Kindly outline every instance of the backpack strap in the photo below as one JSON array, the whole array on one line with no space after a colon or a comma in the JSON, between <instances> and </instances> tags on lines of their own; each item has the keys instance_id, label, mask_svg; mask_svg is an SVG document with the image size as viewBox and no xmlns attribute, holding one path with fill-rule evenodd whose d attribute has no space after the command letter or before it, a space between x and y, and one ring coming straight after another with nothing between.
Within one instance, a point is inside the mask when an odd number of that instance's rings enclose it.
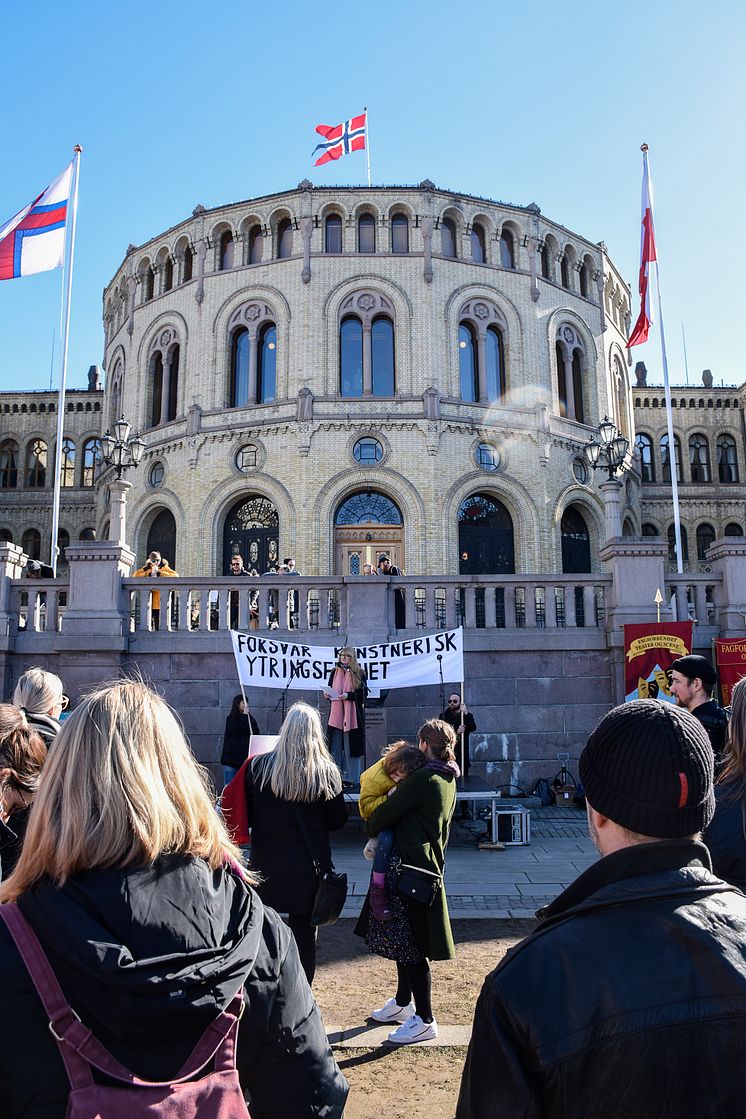
<instances>
[{"instance_id":1,"label":"backpack strap","mask_svg":"<svg viewBox=\"0 0 746 1119\"><path fill-rule=\"evenodd\" d=\"M235 1070L238 1025L244 1009L242 986L227 1008L207 1027L184 1064L175 1077L167 1081L149 1081L139 1078L113 1057L82 1022L67 1000L34 931L16 904L0 905L0 917L6 924L26 967L49 1019L49 1029L56 1040L73 1090L89 1087L94 1083L91 1071L91 1066L113 1079L141 1087L170 1086L190 1080L215 1057L215 1072Z\"/></svg>"}]
</instances>

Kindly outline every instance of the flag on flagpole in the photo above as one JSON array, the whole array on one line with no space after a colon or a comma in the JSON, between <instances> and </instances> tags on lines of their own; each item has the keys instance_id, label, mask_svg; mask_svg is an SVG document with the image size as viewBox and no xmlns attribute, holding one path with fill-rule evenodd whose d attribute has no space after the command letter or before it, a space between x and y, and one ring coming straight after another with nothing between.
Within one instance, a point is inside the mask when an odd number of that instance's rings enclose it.
<instances>
[{"instance_id":1,"label":"flag on flagpole","mask_svg":"<svg viewBox=\"0 0 746 1119\"><path fill-rule=\"evenodd\" d=\"M315 161L314 166L319 166L331 161L335 161L344 155L353 151L364 150L366 146L366 118L367 112L364 112L337 126L317 125L315 131L324 138L324 142L317 145L313 152L312 156L321 151L321 156Z\"/></svg>"},{"instance_id":2,"label":"flag on flagpole","mask_svg":"<svg viewBox=\"0 0 746 1119\"><path fill-rule=\"evenodd\" d=\"M657 260L653 215L652 186L650 179L647 158L647 145L643 149L641 256L638 285L641 301L641 309L627 344L627 349L647 341L650 327L653 321L650 303L650 294L649 277L651 263Z\"/></svg>"},{"instance_id":3,"label":"flag on flagpole","mask_svg":"<svg viewBox=\"0 0 746 1119\"><path fill-rule=\"evenodd\" d=\"M73 164L71 163L47 189L0 228L0 280L6 280L62 267L64 260L66 226Z\"/></svg>"}]
</instances>

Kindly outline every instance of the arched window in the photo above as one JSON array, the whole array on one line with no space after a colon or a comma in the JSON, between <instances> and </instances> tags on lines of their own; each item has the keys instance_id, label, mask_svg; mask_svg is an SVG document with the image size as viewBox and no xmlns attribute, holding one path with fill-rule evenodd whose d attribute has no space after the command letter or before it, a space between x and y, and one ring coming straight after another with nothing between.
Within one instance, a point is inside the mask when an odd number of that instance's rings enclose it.
<instances>
[{"instance_id":1,"label":"arched window","mask_svg":"<svg viewBox=\"0 0 746 1119\"><path fill-rule=\"evenodd\" d=\"M258 383L257 390L259 404L275 399L276 391L277 330L273 323L265 323L260 332L258 342Z\"/></svg>"},{"instance_id":2,"label":"arched window","mask_svg":"<svg viewBox=\"0 0 746 1119\"><path fill-rule=\"evenodd\" d=\"M676 564L676 559L675 526L673 523L669 526L667 536L668 538L669 562ZM688 545L686 528L682 524L680 527L682 550L682 565L688 564L689 559L688 552Z\"/></svg>"},{"instance_id":3,"label":"arched window","mask_svg":"<svg viewBox=\"0 0 746 1119\"><path fill-rule=\"evenodd\" d=\"M470 234L471 252L472 261L478 263L484 263L486 259L485 236L483 227L476 222L472 227Z\"/></svg>"},{"instance_id":4,"label":"arched window","mask_svg":"<svg viewBox=\"0 0 746 1119\"><path fill-rule=\"evenodd\" d=\"M234 239L231 231L227 230L221 234L219 245L219 251L218 270L222 271L232 269L234 262Z\"/></svg>"},{"instance_id":5,"label":"arched window","mask_svg":"<svg viewBox=\"0 0 746 1119\"><path fill-rule=\"evenodd\" d=\"M485 338L486 388L488 401L496 402L502 399L505 393L505 383L502 335L496 326L491 326L486 330Z\"/></svg>"},{"instance_id":6,"label":"arched window","mask_svg":"<svg viewBox=\"0 0 746 1119\"><path fill-rule=\"evenodd\" d=\"M0 543L8 544L13 543L13 535L11 531L7 529L0 529Z\"/></svg>"},{"instance_id":7,"label":"arched window","mask_svg":"<svg viewBox=\"0 0 746 1119\"><path fill-rule=\"evenodd\" d=\"M263 242L262 230L260 225L256 224L250 228L248 239L248 264L256 264L260 262L262 258Z\"/></svg>"},{"instance_id":8,"label":"arched window","mask_svg":"<svg viewBox=\"0 0 746 1119\"><path fill-rule=\"evenodd\" d=\"M159 349L152 355L151 364L153 389L151 418L153 426L175 420L177 413L178 387L180 356L180 346L176 343L164 355Z\"/></svg>"},{"instance_id":9,"label":"arched window","mask_svg":"<svg viewBox=\"0 0 746 1119\"><path fill-rule=\"evenodd\" d=\"M643 432L639 432L636 437L635 445L639 453L640 461L641 479L643 483L655 483L655 469L653 457L652 442L651 438Z\"/></svg>"},{"instance_id":10,"label":"arched window","mask_svg":"<svg viewBox=\"0 0 746 1119\"><path fill-rule=\"evenodd\" d=\"M641 534L643 538L658 538L660 534L657 526L651 523L643 523L641 527Z\"/></svg>"},{"instance_id":11,"label":"arched window","mask_svg":"<svg viewBox=\"0 0 746 1119\"><path fill-rule=\"evenodd\" d=\"M671 475L668 436L666 433L660 440L660 451L662 474L662 481L671 483ZM674 449L676 476L677 481L681 482L682 478L681 473L681 454L679 437L674 434Z\"/></svg>"},{"instance_id":12,"label":"arched window","mask_svg":"<svg viewBox=\"0 0 746 1119\"><path fill-rule=\"evenodd\" d=\"M709 483L711 479L709 445L706 436L701 433L695 433L689 439L689 452L692 483Z\"/></svg>"},{"instance_id":13,"label":"arched window","mask_svg":"<svg viewBox=\"0 0 746 1119\"><path fill-rule=\"evenodd\" d=\"M261 573L267 571L271 564L277 563L279 558L279 517L276 507L263 496L252 494L241 498L230 510L225 520L223 532L223 569L227 570L232 555L241 554L247 567L254 567Z\"/></svg>"},{"instance_id":14,"label":"arched window","mask_svg":"<svg viewBox=\"0 0 746 1119\"><path fill-rule=\"evenodd\" d=\"M293 233L291 220L288 218L284 218L277 224L276 239L276 254L278 259L285 259L290 257L292 253L292 237Z\"/></svg>"},{"instance_id":15,"label":"arched window","mask_svg":"<svg viewBox=\"0 0 746 1119\"><path fill-rule=\"evenodd\" d=\"M374 491L367 491L363 493L358 493L344 500L339 507L334 519L335 526L362 524L402 525L402 514L394 502L384 494Z\"/></svg>"},{"instance_id":16,"label":"arched window","mask_svg":"<svg viewBox=\"0 0 746 1119\"><path fill-rule=\"evenodd\" d=\"M500 501L488 494L478 493L468 497L462 502L458 512L459 534L459 570L462 575L498 574L513 574L515 570L513 522L510 513Z\"/></svg>"},{"instance_id":17,"label":"arched window","mask_svg":"<svg viewBox=\"0 0 746 1119\"><path fill-rule=\"evenodd\" d=\"M80 532L79 537L79 541L96 541L96 533L94 528L90 527L86 527Z\"/></svg>"},{"instance_id":18,"label":"arched window","mask_svg":"<svg viewBox=\"0 0 746 1119\"><path fill-rule=\"evenodd\" d=\"M584 423L583 366L582 351L575 331L568 325L563 325L560 329L560 337L557 341L555 350L556 356L559 415Z\"/></svg>"},{"instance_id":19,"label":"arched window","mask_svg":"<svg viewBox=\"0 0 746 1119\"><path fill-rule=\"evenodd\" d=\"M148 554L152 551L158 551L173 569L177 569L176 544L176 528L174 516L168 509L162 509L155 518L150 527L147 539L146 550Z\"/></svg>"},{"instance_id":20,"label":"arched window","mask_svg":"<svg viewBox=\"0 0 746 1119\"><path fill-rule=\"evenodd\" d=\"M121 417L121 402L122 382L121 363L117 363L112 379L112 385L110 403L110 425L116 422Z\"/></svg>"},{"instance_id":21,"label":"arched window","mask_svg":"<svg viewBox=\"0 0 746 1119\"><path fill-rule=\"evenodd\" d=\"M27 449L26 460L26 486L33 488L43 488L46 484L47 456L47 445L43 440L37 439L32 441Z\"/></svg>"},{"instance_id":22,"label":"arched window","mask_svg":"<svg viewBox=\"0 0 746 1119\"><path fill-rule=\"evenodd\" d=\"M371 214L365 213L360 215L358 222L358 253L375 253L376 249L376 224L374 216Z\"/></svg>"},{"instance_id":23,"label":"arched window","mask_svg":"<svg viewBox=\"0 0 746 1119\"><path fill-rule=\"evenodd\" d=\"M342 218L336 214L330 214L325 221L325 253L338 254L342 252Z\"/></svg>"},{"instance_id":24,"label":"arched window","mask_svg":"<svg viewBox=\"0 0 746 1119\"><path fill-rule=\"evenodd\" d=\"M148 266L145 271L143 278L144 289L143 300L146 301L152 300L154 296L154 272L152 267Z\"/></svg>"},{"instance_id":25,"label":"arched window","mask_svg":"<svg viewBox=\"0 0 746 1119\"><path fill-rule=\"evenodd\" d=\"M83 445L83 459L82 486L88 488L94 485L101 461L101 444L99 438L93 438L86 441Z\"/></svg>"},{"instance_id":26,"label":"arched window","mask_svg":"<svg viewBox=\"0 0 746 1119\"><path fill-rule=\"evenodd\" d=\"M588 298L590 297L590 281L591 279L590 268L587 261L584 261L581 267L579 274L580 293L583 297Z\"/></svg>"},{"instance_id":27,"label":"arched window","mask_svg":"<svg viewBox=\"0 0 746 1119\"><path fill-rule=\"evenodd\" d=\"M500 239L500 259L501 267L508 269L515 269L514 239L511 230L503 230Z\"/></svg>"},{"instance_id":28,"label":"arched window","mask_svg":"<svg viewBox=\"0 0 746 1119\"><path fill-rule=\"evenodd\" d=\"M41 537L38 530L33 528L27 530L23 533L21 543L22 551L31 559L39 560L41 552Z\"/></svg>"},{"instance_id":29,"label":"arched window","mask_svg":"<svg viewBox=\"0 0 746 1119\"><path fill-rule=\"evenodd\" d=\"M706 552L712 545L716 538L716 533L714 528L711 524L705 523L698 526L696 532L697 557L699 562L707 562Z\"/></svg>"},{"instance_id":30,"label":"arched window","mask_svg":"<svg viewBox=\"0 0 746 1119\"><path fill-rule=\"evenodd\" d=\"M739 524L735 522L731 522L725 526L724 535L727 537L744 537L744 532L743 527Z\"/></svg>"},{"instance_id":31,"label":"arched window","mask_svg":"<svg viewBox=\"0 0 746 1119\"><path fill-rule=\"evenodd\" d=\"M363 336L362 323L358 318L350 316L344 319L340 327L340 394L344 397L358 397L363 395Z\"/></svg>"},{"instance_id":32,"label":"arched window","mask_svg":"<svg viewBox=\"0 0 746 1119\"><path fill-rule=\"evenodd\" d=\"M18 462L19 448L16 441L8 439L0 443L0 489L18 488Z\"/></svg>"},{"instance_id":33,"label":"arched window","mask_svg":"<svg viewBox=\"0 0 746 1119\"><path fill-rule=\"evenodd\" d=\"M395 214L391 219L391 252L397 254L405 254L409 252L409 224L407 216L403 214Z\"/></svg>"},{"instance_id":34,"label":"arched window","mask_svg":"<svg viewBox=\"0 0 746 1119\"><path fill-rule=\"evenodd\" d=\"M586 522L582 514L577 507L571 505L563 513L560 529L561 533L562 567L563 574L586 573L591 571L590 539Z\"/></svg>"},{"instance_id":35,"label":"arched window","mask_svg":"<svg viewBox=\"0 0 746 1119\"><path fill-rule=\"evenodd\" d=\"M739 483L739 474L736 441L729 434L722 434L718 437L717 444L718 475L720 483Z\"/></svg>"},{"instance_id":36,"label":"arched window","mask_svg":"<svg viewBox=\"0 0 746 1119\"><path fill-rule=\"evenodd\" d=\"M163 288L164 292L170 291L173 286L174 273L173 266L173 261L169 255L165 260L163 267Z\"/></svg>"},{"instance_id":37,"label":"arched window","mask_svg":"<svg viewBox=\"0 0 746 1119\"><path fill-rule=\"evenodd\" d=\"M459 327L459 349L460 391L461 399L468 402L478 401L477 353L475 331L469 323L461 323Z\"/></svg>"},{"instance_id":38,"label":"arched window","mask_svg":"<svg viewBox=\"0 0 746 1119\"><path fill-rule=\"evenodd\" d=\"M383 315L373 320L371 332L372 386L373 395L377 397L393 396L395 392L395 368L394 329L392 321Z\"/></svg>"},{"instance_id":39,"label":"arched window","mask_svg":"<svg viewBox=\"0 0 746 1119\"><path fill-rule=\"evenodd\" d=\"M60 483L62 487L75 487L75 467L76 449L75 444L70 438L64 437L62 444L62 449L60 469Z\"/></svg>"},{"instance_id":40,"label":"arched window","mask_svg":"<svg viewBox=\"0 0 746 1119\"><path fill-rule=\"evenodd\" d=\"M550 262L549 249L546 243L543 243L539 249L541 276L546 279L550 279Z\"/></svg>"},{"instance_id":41,"label":"arched window","mask_svg":"<svg viewBox=\"0 0 746 1119\"><path fill-rule=\"evenodd\" d=\"M249 366L250 344L249 332L245 327L234 332L231 347L231 372L230 407L239 407L247 403L249 399Z\"/></svg>"},{"instance_id":42,"label":"arched window","mask_svg":"<svg viewBox=\"0 0 746 1119\"><path fill-rule=\"evenodd\" d=\"M457 254L456 247L456 229L455 224L451 218L444 218L441 223L441 249L443 257L456 258Z\"/></svg>"},{"instance_id":43,"label":"arched window","mask_svg":"<svg viewBox=\"0 0 746 1119\"><path fill-rule=\"evenodd\" d=\"M186 283L192 279L193 273L193 265L194 253L192 247L188 245L184 248L183 256L182 273L182 282Z\"/></svg>"}]
</instances>

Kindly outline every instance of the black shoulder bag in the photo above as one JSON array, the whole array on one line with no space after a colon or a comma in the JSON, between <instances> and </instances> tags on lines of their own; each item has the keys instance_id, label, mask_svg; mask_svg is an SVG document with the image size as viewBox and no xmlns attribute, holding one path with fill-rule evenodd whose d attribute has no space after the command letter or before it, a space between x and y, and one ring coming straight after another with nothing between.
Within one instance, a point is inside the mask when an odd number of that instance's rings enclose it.
<instances>
[{"instance_id":1,"label":"black shoulder bag","mask_svg":"<svg viewBox=\"0 0 746 1119\"><path fill-rule=\"evenodd\" d=\"M310 926L321 926L336 923L345 904L348 887L347 875L343 873L336 873L333 868L330 872L323 873L320 865L314 853L306 823L297 804L293 804L299 827L316 872L318 883L310 919Z\"/></svg>"}]
</instances>

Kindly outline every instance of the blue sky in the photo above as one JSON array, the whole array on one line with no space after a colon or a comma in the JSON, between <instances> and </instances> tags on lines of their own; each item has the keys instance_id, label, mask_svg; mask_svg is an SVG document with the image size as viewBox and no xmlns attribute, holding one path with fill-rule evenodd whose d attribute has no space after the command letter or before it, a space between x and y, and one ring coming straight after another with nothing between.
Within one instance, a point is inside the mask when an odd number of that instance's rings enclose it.
<instances>
[{"instance_id":1,"label":"blue sky","mask_svg":"<svg viewBox=\"0 0 746 1119\"><path fill-rule=\"evenodd\" d=\"M6 51L0 76L3 158L0 162L0 224L33 199L69 161L75 142L83 145L72 315L69 385L85 386L88 365L102 361L101 294L131 243L139 244L188 216L197 203L212 206L293 187L305 176L320 185L365 182L364 154L315 170L310 159L316 123L334 124L369 107L373 183L416 183L428 176L437 186L525 205L535 200L549 217L593 240L602 240L634 289L639 258L641 141L650 143L671 382L684 384L682 321L686 329L690 383L700 383L702 368L711 367L717 386L746 380L740 337L746 238L743 213L746 6L739 0L715 0L705 7L686 0L609 5L587 2L515 4L475 1L461 10L441 1L381 0L374 6L333 3L266 5L219 0L210 6L190 0L105 4L72 0L64 7L42 0L31 7L11 0L3 7L4 41L32 46ZM60 273L56 272L0 283L0 389L49 387L52 336L59 319ZM648 365L650 383L660 383L661 369L657 338L632 353Z\"/></svg>"}]
</instances>

